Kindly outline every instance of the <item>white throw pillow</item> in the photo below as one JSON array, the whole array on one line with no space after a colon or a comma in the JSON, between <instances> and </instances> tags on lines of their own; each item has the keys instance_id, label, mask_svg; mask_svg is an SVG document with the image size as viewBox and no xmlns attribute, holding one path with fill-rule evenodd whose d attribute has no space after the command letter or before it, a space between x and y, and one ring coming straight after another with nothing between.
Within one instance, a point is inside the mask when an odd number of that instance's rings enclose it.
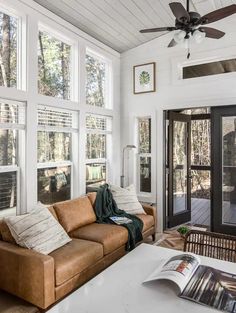
<instances>
[{"instance_id":1,"label":"white throw pillow","mask_svg":"<svg viewBox=\"0 0 236 313\"><path fill-rule=\"evenodd\" d=\"M31 249L46 255L62 246L71 241L71 238L67 234L63 228L59 223L53 216L47 208L40 204L36 209L32 211L28 214L17 216L4 218L4 219L8 226L12 235L14 238L17 244L25 248Z\"/></svg>"},{"instance_id":2,"label":"white throw pillow","mask_svg":"<svg viewBox=\"0 0 236 313\"><path fill-rule=\"evenodd\" d=\"M126 213L133 214L146 214L142 206L138 200L136 193L135 186L131 185L125 188L122 188L118 186L111 185L110 188L111 191L114 199L117 205L120 210L124 210Z\"/></svg>"}]
</instances>

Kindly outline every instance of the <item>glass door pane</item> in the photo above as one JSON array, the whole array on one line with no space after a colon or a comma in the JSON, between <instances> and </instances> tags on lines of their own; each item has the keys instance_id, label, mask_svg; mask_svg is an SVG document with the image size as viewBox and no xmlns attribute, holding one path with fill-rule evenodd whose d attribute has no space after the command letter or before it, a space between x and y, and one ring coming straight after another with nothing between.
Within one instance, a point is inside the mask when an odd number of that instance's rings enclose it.
<instances>
[{"instance_id":1,"label":"glass door pane","mask_svg":"<svg viewBox=\"0 0 236 313\"><path fill-rule=\"evenodd\" d=\"M168 151L168 165L169 169L168 182L168 227L173 227L187 222L191 220L191 181L190 183L191 176L190 169L191 153L191 135L190 131L191 127L191 116L174 112L169 112L169 128Z\"/></svg>"},{"instance_id":2,"label":"glass door pane","mask_svg":"<svg viewBox=\"0 0 236 313\"><path fill-rule=\"evenodd\" d=\"M236 225L236 116L228 116L226 117L222 117L222 209L222 224L231 224Z\"/></svg>"},{"instance_id":3,"label":"glass door pane","mask_svg":"<svg viewBox=\"0 0 236 313\"><path fill-rule=\"evenodd\" d=\"M174 135L173 138L173 208L174 214L176 214L187 210L187 181L188 169L187 146L187 123L180 121L174 121L173 128Z\"/></svg>"}]
</instances>

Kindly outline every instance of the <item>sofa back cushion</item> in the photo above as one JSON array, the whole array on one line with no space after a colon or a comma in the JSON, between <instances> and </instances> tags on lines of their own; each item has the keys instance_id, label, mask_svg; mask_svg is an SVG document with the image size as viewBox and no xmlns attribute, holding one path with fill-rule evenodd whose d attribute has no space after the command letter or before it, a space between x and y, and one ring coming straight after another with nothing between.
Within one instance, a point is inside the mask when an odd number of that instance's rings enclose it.
<instances>
[{"instance_id":1,"label":"sofa back cushion","mask_svg":"<svg viewBox=\"0 0 236 313\"><path fill-rule=\"evenodd\" d=\"M85 225L90 224L96 221L96 217L91 203L88 197L87 196L83 196L76 199L66 201L54 204L54 208L56 212L59 221L63 227L66 231L66 232L70 232L80 227Z\"/></svg>"},{"instance_id":2,"label":"sofa back cushion","mask_svg":"<svg viewBox=\"0 0 236 313\"><path fill-rule=\"evenodd\" d=\"M89 192L91 193L87 193L87 195L94 209L96 198L97 193L95 192Z\"/></svg>"},{"instance_id":3,"label":"sofa back cushion","mask_svg":"<svg viewBox=\"0 0 236 313\"><path fill-rule=\"evenodd\" d=\"M0 234L2 238L1 239L6 242L14 244L16 244L16 242L11 233L8 226L4 220L2 218L0 221Z\"/></svg>"}]
</instances>

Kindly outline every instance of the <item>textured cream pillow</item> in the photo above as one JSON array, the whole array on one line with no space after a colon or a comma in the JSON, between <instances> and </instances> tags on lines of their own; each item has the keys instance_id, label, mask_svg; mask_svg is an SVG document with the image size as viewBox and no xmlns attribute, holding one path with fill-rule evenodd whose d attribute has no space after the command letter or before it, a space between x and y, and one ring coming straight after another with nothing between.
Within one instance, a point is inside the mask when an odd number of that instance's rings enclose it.
<instances>
[{"instance_id":1,"label":"textured cream pillow","mask_svg":"<svg viewBox=\"0 0 236 313\"><path fill-rule=\"evenodd\" d=\"M117 205L120 210L124 210L126 213L133 214L146 214L142 206L138 200L135 189L135 185L131 185L125 188L122 188L118 186L111 185L110 188L111 191L114 199Z\"/></svg>"},{"instance_id":2,"label":"textured cream pillow","mask_svg":"<svg viewBox=\"0 0 236 313\"><path fill-rule=\"evenodd\" d=\"M17 244L25 248L31 249L46 255L62 246L71 241L71 238L67 234L63 228L59 223L52 215L47 208L40 204L37 208L29 213L24 215L4 218L4 219L8 226L12 235L14 238Z\"/></svg>"}]
</instances>

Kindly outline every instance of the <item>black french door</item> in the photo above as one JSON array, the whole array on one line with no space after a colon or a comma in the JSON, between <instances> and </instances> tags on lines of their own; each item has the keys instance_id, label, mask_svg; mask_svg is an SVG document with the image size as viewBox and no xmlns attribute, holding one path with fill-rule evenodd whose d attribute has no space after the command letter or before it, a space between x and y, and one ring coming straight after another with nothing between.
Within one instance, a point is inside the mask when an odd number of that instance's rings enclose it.
<instances>
[{"instance_id":1,"label":"black french door","mask_svg":"<svg viewBox=\"0 0 236 313\"><path fill-rule=\"evenodd\" d=\"M212 221L213 231L229 234L236 235L236 106L226 106L224 107L220 107L212 108L212 184Z\"/></svg>"},{"instance_id":2,"label":"black french door","mask_svg":"<svg viewBox=\"0 0 236 313\"><path fill-rule=\"evenodd\" d=\"M169 117L168 160L168 166L167 164L168 172L168 222L167 220L168 227L173 227L191 220L191 116L174 112L169 112Z\"/></svg>"}]
</instances>

